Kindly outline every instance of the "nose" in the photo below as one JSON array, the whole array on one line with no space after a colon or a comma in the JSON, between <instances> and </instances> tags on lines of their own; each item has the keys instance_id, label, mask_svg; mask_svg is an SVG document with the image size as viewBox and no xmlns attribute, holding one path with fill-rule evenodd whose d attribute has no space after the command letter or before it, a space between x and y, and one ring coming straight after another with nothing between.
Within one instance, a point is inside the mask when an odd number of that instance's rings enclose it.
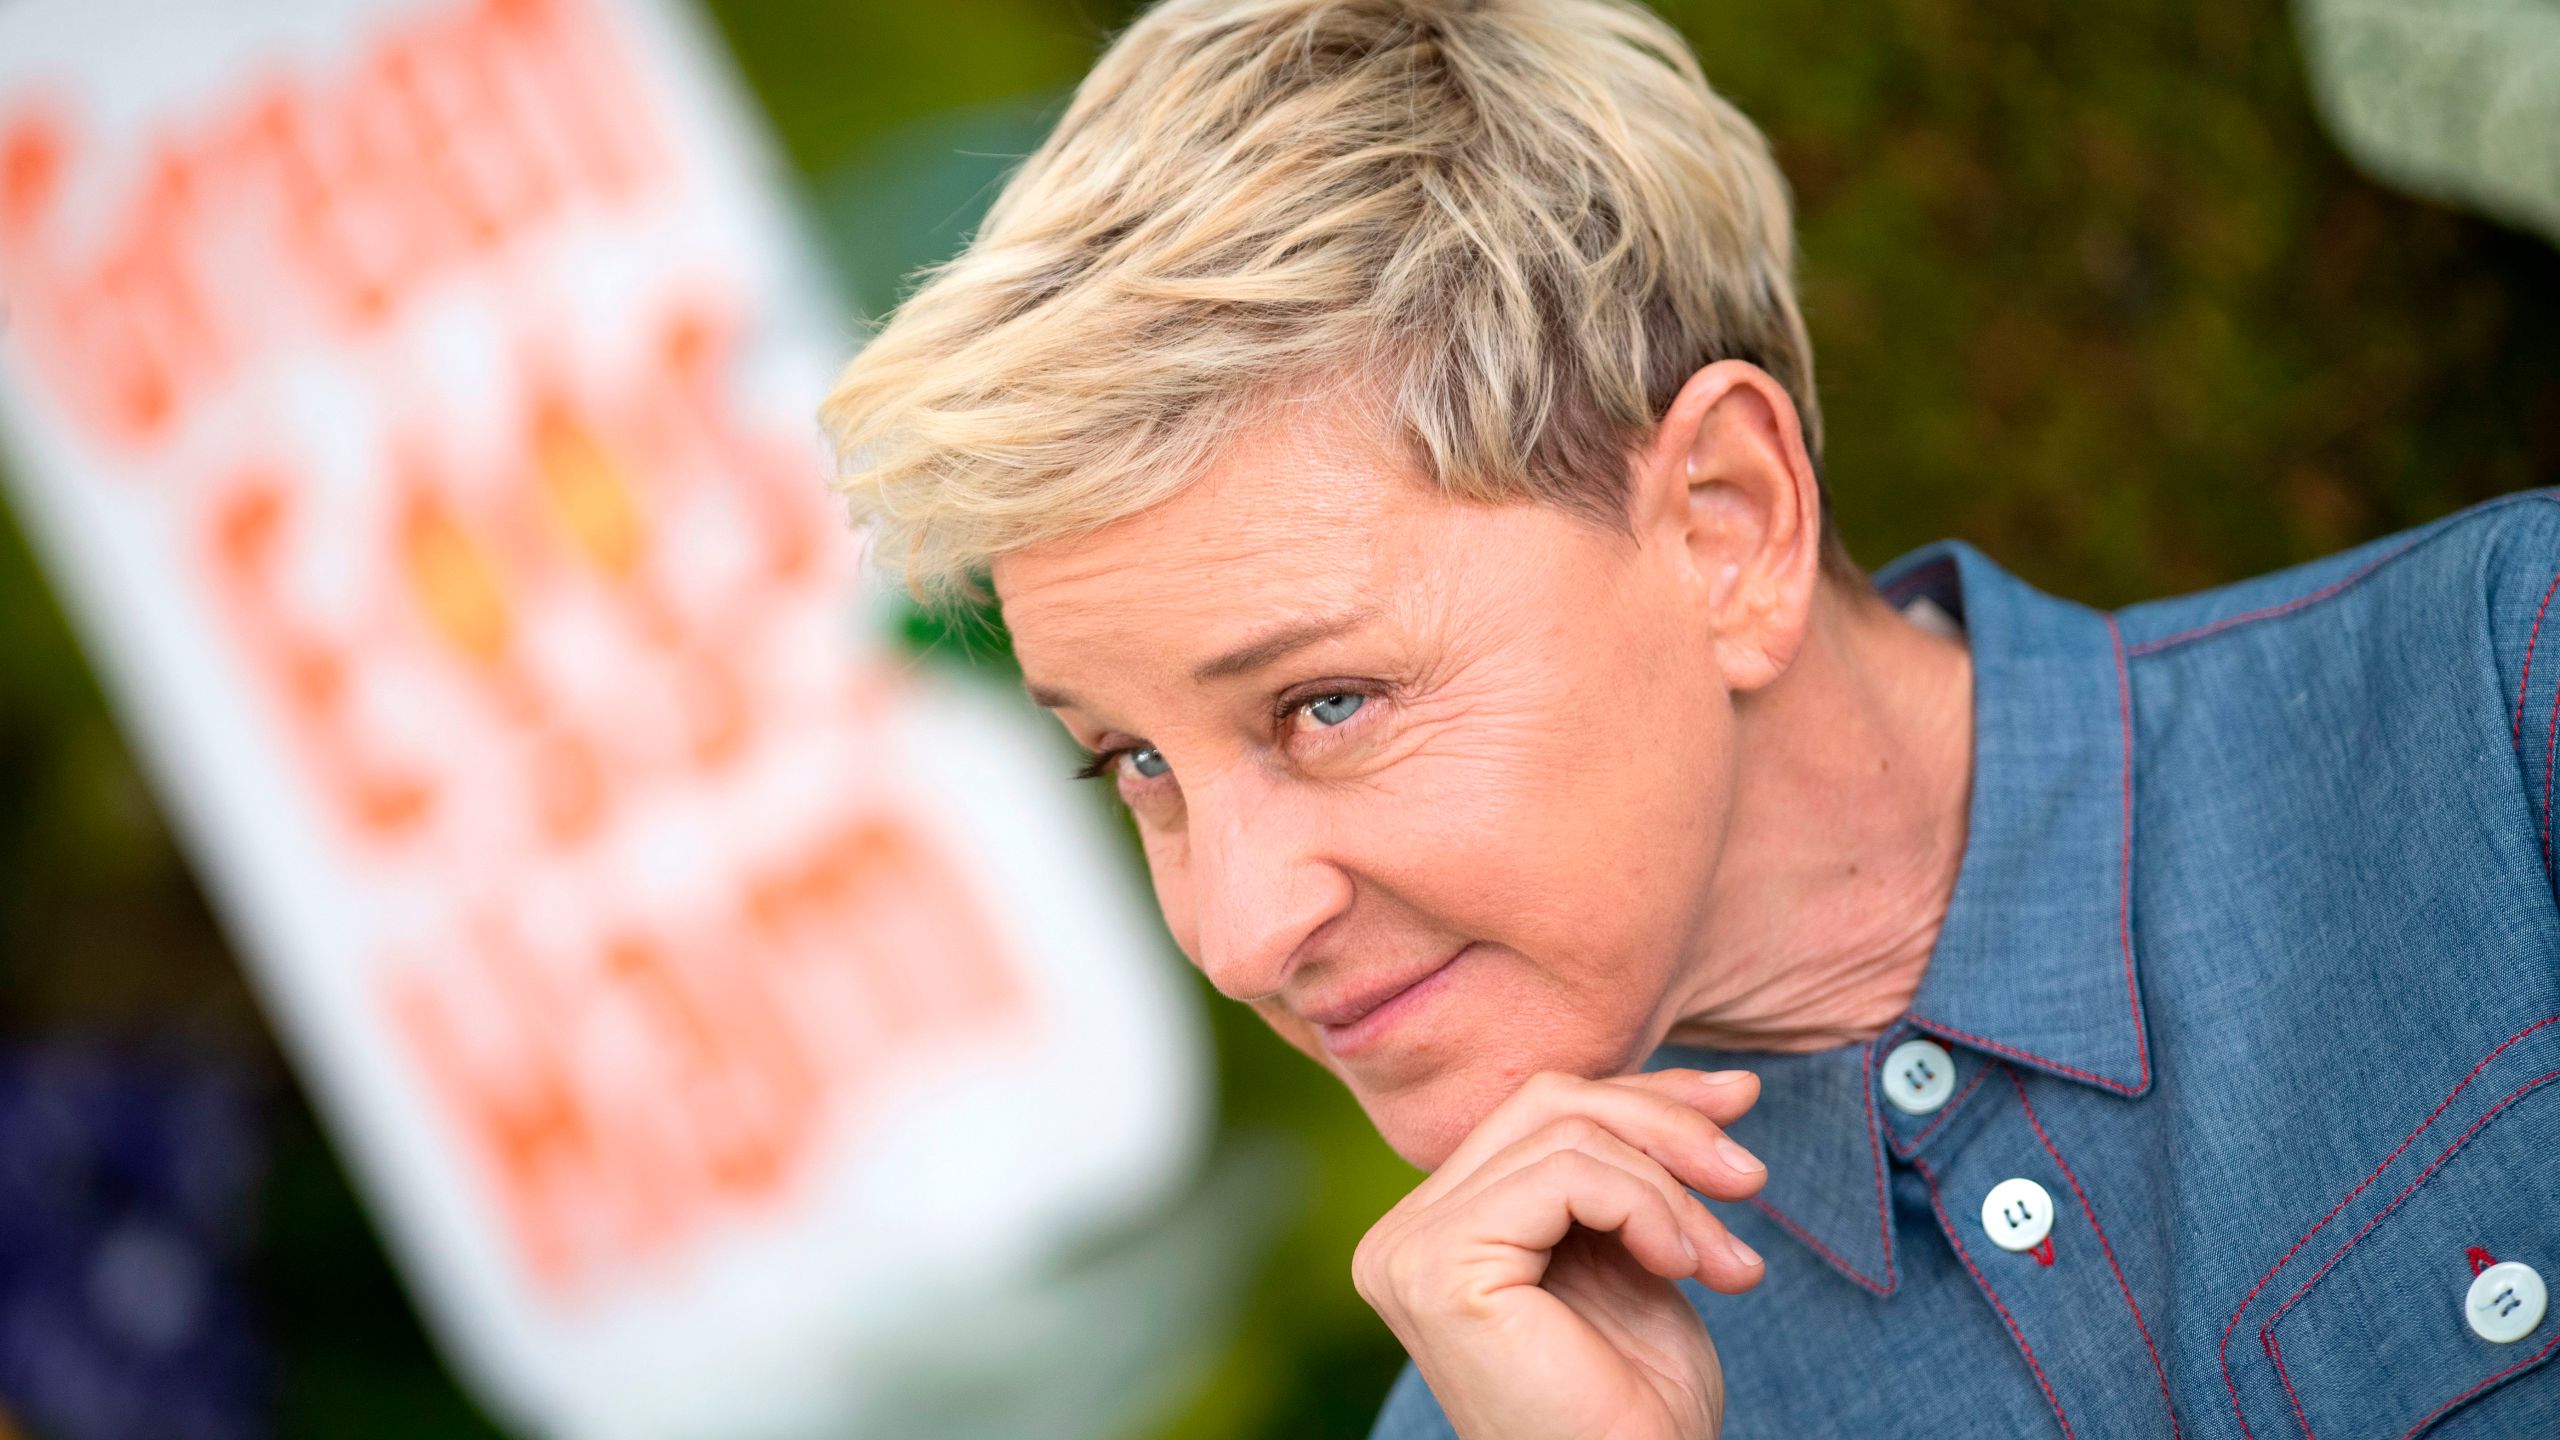
<instances>
[{"instance_id":1,"label":"nose","mask_svg":"<svg viewBox=\"0 0 2560 1440\"><path fill-rule=\"evenodd\" d=\"M1347 874L1323 855L1321 814L1309 798L1291 795L1260 775L1240 775L1215 786L1187 791L1191 899L1196 933L1195 961L1221 994L1246 1002L1274 995L1283 988L1307 939L1349 906L1354 890Z\"/></svg>"}]
</instances>

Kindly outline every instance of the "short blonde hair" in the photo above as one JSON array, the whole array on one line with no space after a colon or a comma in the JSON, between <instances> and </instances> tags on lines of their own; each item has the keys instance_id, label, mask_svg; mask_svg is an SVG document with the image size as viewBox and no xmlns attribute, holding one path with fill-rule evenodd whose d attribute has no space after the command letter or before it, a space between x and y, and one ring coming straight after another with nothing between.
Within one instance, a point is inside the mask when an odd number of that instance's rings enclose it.
<instances>
[{"instance_id":1,"label":"short blonde hair","mask_svg":"<svg viewBox=\"0 0 2560 1440\"><path fill-rule=\"evenodd\" d=\"M850 364L822 408L853 518L872 527L872 555L922 596L950 595L1002 553L1129 516L1178 492L1263 400L1313 390L1372 406L1441 486L1462 498L1545 500L1622 527L1629 462L1693 371L1720 358L1754 362L1786 389L1818 464L1821 440L1809 342L1796 299L1789 195L1760 132L1712 90L1677 32L1628 0L1168 0L1140 18L1103 55L1046 141L1011 178L967 250L934 271Z\"/></svg>"}]
</instances>

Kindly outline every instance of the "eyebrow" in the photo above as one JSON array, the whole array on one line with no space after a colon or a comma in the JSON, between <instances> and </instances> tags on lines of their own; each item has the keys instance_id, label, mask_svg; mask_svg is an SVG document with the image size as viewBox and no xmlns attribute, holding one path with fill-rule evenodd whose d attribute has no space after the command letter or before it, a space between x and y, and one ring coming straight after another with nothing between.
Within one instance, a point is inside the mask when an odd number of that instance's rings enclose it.
<instances>
[{"instance_id":1,"label":"eyebrow","mask_svg":"<svg viewBox=\"0 0 2560 1440\"><path fill-rule=\"evenodd\" d=\"M1376 612L1373 606L1280 627L1197 666L1192 673L1194 681L1203 683L1256 671L1294 652L1367 623Z\"/></svg>"},{"instance_id":2,"label":"eyebrow","mask_svg":"<svg viewBox=\"0 0 2560 1440\"><path fill-rule=\"evenodd\" d=\"M1198 665L1193 672L1194 682L1203 683L1256 671L1294 652L1366 624L1376 613L1374 606L1279 627ZM1076 705L1072 696L1062 691L1026 682L1026 690L1034 703L1051 710Z\"/></svg>"}]
</instances>

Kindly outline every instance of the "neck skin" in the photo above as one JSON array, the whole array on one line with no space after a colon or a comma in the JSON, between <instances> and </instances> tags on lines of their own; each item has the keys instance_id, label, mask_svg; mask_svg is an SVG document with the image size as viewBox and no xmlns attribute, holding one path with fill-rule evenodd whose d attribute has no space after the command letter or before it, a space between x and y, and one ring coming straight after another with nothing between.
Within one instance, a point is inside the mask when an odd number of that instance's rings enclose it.
<instances>
[{"instance_id":1,"label":"neck skin","mask_svg":"<svg viewBox=\"0 0 2560 1440\"><path fill-rule=\"evenodd\" d=\"M1737 699L1736 792L1698 943L1668 999L1668 1041L1731 1050L1801 1053L1870 1039L1904 1013L1918 987L1951 899L1965 846L1972 765L1972 666L1964 643L1923 630L1865 591L1854 592L1827 577L1819 584L1803 647L1778 681Z\"/></svg>"}]
</instances>

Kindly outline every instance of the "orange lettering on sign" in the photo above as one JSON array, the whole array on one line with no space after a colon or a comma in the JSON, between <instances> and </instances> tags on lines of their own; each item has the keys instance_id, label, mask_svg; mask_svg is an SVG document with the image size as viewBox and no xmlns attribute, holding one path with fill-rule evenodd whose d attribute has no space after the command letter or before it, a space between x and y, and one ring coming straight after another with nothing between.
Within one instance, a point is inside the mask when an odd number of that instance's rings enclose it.
<instances>
[{"instance_id":1,"label":"orange lettering on sign","mask_svg":"<svg viewBox=\"0 0 2560 1440\"><path fill-rule=\"evenodd\" d=\"M167 426L186 393L225 371L231 360L208 296L166 241L196 223L200 185L189 158L165 153L148 166L120 230L88 247L78 265L51 265L45 223L69 180L69 127L59 116L39 108L0 133L0 285L25 326L41 378L53 379L69 413L103 435L122 437L152 434Z\"/></svg>"},{"instance_id":2,"label":"orange lettering on sign","mask_svg":"<svg viewBox=\"0 0 2560 1440\"><path fill-rule=\"evenodd\" d=\"M351 538L289 525L301 486L275 465L237 471L208 493L207 566L229 625L286 716L305 771L366 846L422 840L436 791L496 793L493 805L524 815L520 844L539 850L571 850L594 839L618 809L639 795L710 780L751 752L773 708L774 676L740 661L784 614L810 606L818 539L826 527L812 468L793 446L759 435L734 413L723 374L730 324L702 307L672 315L619 384L577 387L537 374L512 434L522 448L474 474L421 439L394 443L384 465L395 487L378 534L354 537L380 559L354 568L355 593L297 603L278 576ZM456 755L447 735L358 741L353 692L389 680L430 687L504 749ZM547 614L578 605L613 625L597 658L621 676L622 703L604 709L573 694L529 646L528 627ZM683 506L725 512L751 546L743 564L721 579L676 570L654 541L655 515ZM489 852L489 837L474 840L492 869L523 859ZM651 724L631 724L635 703Z\"/></svg>"},{"instance_id":3,"label":"orange lettering on sign","mask_svg":"<svg viewBox=\"0 0 2560 1440\"><path fill-rule=\"evenodd\" d=\"M348 706L350 654L296 622L278 580L279 551L285 548L292 490L274 471L247 471L233 482L214 517L209 578L227 618L277 684L288 734L296 740L307 765L361 834L375 840L396 839L430 818L437 789L427 777L370 753Z\"/></svg>"},{"instance_id":4,"label":"orange lettering on sign","mask_svg":"<svg viewBox=\"0 0 2560 1440\"><path fill-rule=\"evenodd\" d=\"M386 993L389 1012L449 1124L478 1162L529 1274L563 1300L594 1272L660 1257L712 1224L775 1204L889 1083L1018 1033L1027 998L956 869L914 829L884 816L856 820L801 858L747 884L743 908L670 933L614 933L584 952L539 952L492 926L472 953L393 970Z\"/></svg>"},{"instance_id":5,"label":"orange lettering on sign","mask_svg":"<svg viewBox=\"0 0 2560 1440\"><path fill-rule=\"evenodd\" d=\"M253 691L341 845L350 893L410 938L373 993L430 1106L470 1158L527 1274L558 1299L635 1262L675 1263L723 1228L781 1203L901 1085L1028 1028L1032 997L978 895L921 823L816 788L859 776L847 735L886 720L891 667L817 664L842 560L805 428L742 403L738 339L746 323L677 203L699 197L648 116L650 95L599 0L460 0L362 39L334 72L265 75L207 111L166 122L119 174L66 110L33 106L0 119L0 281L37 376L84 437L185 482L169 500ZM672 239L703 270L618 287L609 318L584 310L573 255L597 254L606 223ZM439 388L457 364L472 367L460 395ZM753 807L803 772L802 792Z\"/></svg>"},{"instance_id":6,"label":"orange lettering on sign","mask_svg":"<svg viewBox=\"0 0 2560 1440\"><path fill-rule=\"evenodd\" d=\"M266 82L220 113L187 117L150 143L138 186L77 233L61 212L79 154L67 116L39 106L0 124L0 284L24 326L37 375L98 439L133 449L166 441L187 413L254 362L305 340L342 339L375 328L439 277L510 247L584 205L620 205L668 172L671 163L643 101L646 89L588 0L477 0L380 36L341 83Z\"/></svg>"}]
</instances>

